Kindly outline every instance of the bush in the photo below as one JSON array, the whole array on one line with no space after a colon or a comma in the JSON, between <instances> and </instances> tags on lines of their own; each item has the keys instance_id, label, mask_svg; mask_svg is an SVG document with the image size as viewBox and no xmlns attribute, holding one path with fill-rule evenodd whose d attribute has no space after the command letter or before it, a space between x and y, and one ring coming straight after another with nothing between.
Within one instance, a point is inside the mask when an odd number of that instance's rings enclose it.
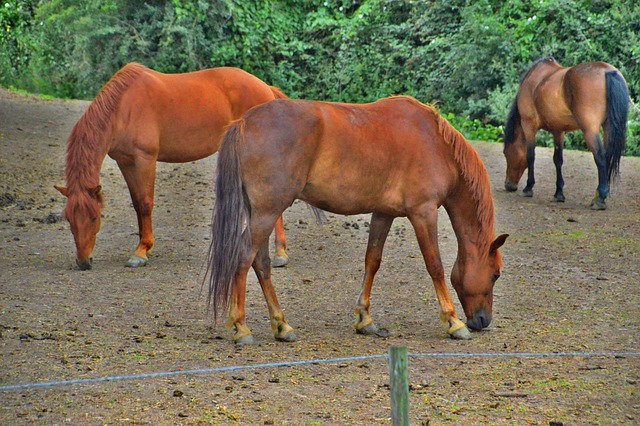
<instances>
[{"instance_id":1,"label":"bush","mask_svg":"<svg viewBox=\"0 0 640 426\"><path fill-rule=\"evenodd\" d=\"M592 0L535 1L465 0L402 1L392 0L284 0L280 1L262 0L154 0L136 3L125 0L47 0L7 0L0 10L0 84L56 96L91 99L114 73L125 64L135 60L161 72L182 72L222 65L239 67L282 89L292 97L347 102L368 102L388 95L409 94L426 103L432 103L471 123L461 127L479 136L485 126L487 139L503 124L522 75L538 57L553 56L565 66L598 59L616 65L627 79L632 99L638 100L640 88L640 6L635 2ZM636 152L640 141L635 112L630 124L628 153ZM568 146L580 146L579 136L570 136Z\"/></svg>"}]
</instances>

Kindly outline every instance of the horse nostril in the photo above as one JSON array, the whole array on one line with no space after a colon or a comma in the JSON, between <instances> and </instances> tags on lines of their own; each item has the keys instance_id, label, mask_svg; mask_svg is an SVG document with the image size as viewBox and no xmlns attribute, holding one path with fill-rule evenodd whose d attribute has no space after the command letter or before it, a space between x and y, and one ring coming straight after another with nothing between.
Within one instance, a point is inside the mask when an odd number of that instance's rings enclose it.
<instances>
[{"instance_id":1,"label":"horse nostril","mask_svg":"<svg viewBox=\"0 0 640 426\"><path fill-rule=\"evenodd\" d=\"M486 312L485 310L481 310L476 313L473 317L467 321L467 327L475 331L480 331L485 328L490 324L491 320L491 315Z\"/></svg>"}]
</instances>

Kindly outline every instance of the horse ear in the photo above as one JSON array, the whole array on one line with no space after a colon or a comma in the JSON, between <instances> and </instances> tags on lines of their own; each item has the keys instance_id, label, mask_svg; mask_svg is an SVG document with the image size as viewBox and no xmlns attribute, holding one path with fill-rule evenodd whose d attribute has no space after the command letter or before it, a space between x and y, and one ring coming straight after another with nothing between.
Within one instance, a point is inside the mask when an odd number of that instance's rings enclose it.
<instances>
[{"instance_id":1,"label":"horse ear","mask_svg":"<svg viewBox=\"0 0 640 426\"><path fill-rule=\"evenodd\" d=\"M60 192L63 195L67 197L68 197L68 189L66 187L62 187L55 185L54 184L54 188Z\"/></svg>"},{"instance_id":2,"label":"horse ear","mask_svg":"<svg viewBox=\"0 0 640 426\"><path fill-rule=\"evenodd\" d=\"M489 252L490 254L494 254L500 247L504 245L509 234L503 234L499 236L491 243L491 244Z\"/></svg>"}]
</instances>

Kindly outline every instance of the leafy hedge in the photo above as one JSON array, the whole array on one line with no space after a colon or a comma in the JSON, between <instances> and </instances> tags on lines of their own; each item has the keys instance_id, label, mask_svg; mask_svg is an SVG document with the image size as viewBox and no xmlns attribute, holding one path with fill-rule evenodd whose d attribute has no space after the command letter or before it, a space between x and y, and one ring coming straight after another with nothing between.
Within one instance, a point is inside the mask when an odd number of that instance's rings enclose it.
<instances>
[{"instance_id":1,"label":"leafy hedge","mask_svg":"<svg viewBox=\"0 0 640 426\"><path fill-rule=\"evenodd\" d=\"M419 0L277 0L148 0L140 3L126 0L47 0L6 0L0 7L0 85L61 97L91 99L111 76L127 62L138 61L162 72L179 72L224 65L240 67L279 87L293 97L363 103L392 94L410 94L423 101L437 103L440 108L464 119L452 119L459 127L474 128L474 138L496 138L517 90L520 77L535 59L551 55L564 65L597 60L609 62L619 68L627 80L633 100L640 97L640 2L617 0L507 0ZM640 154L640 114L636 108L631 112L627 156ZM572 136L567 145L580 147L580 136Z\"/></svg>"}]
</instances>

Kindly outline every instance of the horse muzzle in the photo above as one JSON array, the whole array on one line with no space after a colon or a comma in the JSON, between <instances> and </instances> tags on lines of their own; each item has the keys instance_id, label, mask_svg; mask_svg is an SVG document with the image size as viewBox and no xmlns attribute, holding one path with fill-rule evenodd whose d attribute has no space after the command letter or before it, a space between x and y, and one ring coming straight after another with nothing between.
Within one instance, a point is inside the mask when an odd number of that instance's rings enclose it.
<instances>
[{"instance_id":1,"label":"horse muzzle","mask_svg":"<svg viewBox=\"0 0 640 426\"><path fill-rule=\"evenodd\" d=\"M506 180L505 183L505 187L506 191L510 192L514 192L517 191L518 187L518 185L517 184L513 184L510 180Z\"/></svg>"},{"instance_id":2,"label":"horse muzzle","mask_svg":"<svg viewBox=\"0 0 640 426\"><path fill-rule=\"evenodd\" d=\"M92 264L93 260L92 257L90 257L84 260L76 259L76 263L79 269L82 270L91 270L92 268Z\"/></svg>"},{"instance_id":3,"label":"horse muzzle","mask_svg":"<svg viewBox=\"0 0 640 426\"><path fill-rule=\"evenodd\" d=\"M485 309L481 309L475 313L473 317L467 320L467 327L472 330L476 331L480 331L484 328L488 327L492 320L492 316Z\"/></svg>"}]
</instances>

